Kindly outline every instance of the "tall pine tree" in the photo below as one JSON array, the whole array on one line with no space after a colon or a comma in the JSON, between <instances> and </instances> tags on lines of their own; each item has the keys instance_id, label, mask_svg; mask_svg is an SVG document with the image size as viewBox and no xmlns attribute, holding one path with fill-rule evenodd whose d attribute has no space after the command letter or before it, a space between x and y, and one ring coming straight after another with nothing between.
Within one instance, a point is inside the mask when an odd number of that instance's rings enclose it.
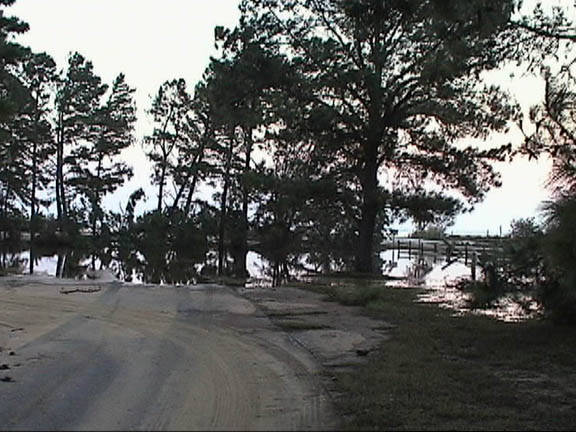
<instances>
[{"instance_id":1,"label":"tall pine tree","mask_svg":"<svg viewBox=\"0 0 576 432\"><path fill-rule=\"evenodd\" d=\"M61 230L65 228L71 216L71 206L73 199L73 188L77 187L83 192L82 180L84 164L92 158L92 145L99 137L101 132L98 126L98 118L100 111L100 100L108 88L93 71L93 64L78 53L74 53L69 56L67 70L60 82L56 97L56 166L55 179L57 215Z\"/></svg>"},{"instance_id":2,"label":"tall pine tree","mask_svg":"<svg viewBox=\"0 0 576 432\"><path fill-rule=\"evenodd\" d=\"M132 168L119 158L123 150L132 145L135 140L134 134L135 114L136 109L133 95L135 90L126 83L124 74L119 74L112 84L109 95L104 103L94 111L93 115L87 119L90 130L90 134L86 137L85 144L72 150L76 163L70 167L70 171L73 175L70 184L78 194L86 199L90 214L89 219L93 236L99 234L99 227L103 223L105 212L102 206L102 201L105 195L113 192L123 185L133 174Z\"/></svg>"},{"instance_id":3,"label":"tall pine tree","mask_svg":"<svg viewBox=\"0 0 576 432\"><path fill-rule=\"evenodd\" d=\"M191 98L186 87L185 79L176 79L166 82L161 85L152 103L149 113L152 117L155 124L152 134L145 137L144 142L146 146L146 154L153 164L153 171L152 180L158 187L157 211L162 212L164 208L164 202L169 179L181 181L181 171L178 159L179 149L188 147L190 136L189 118L191 107Z\"/></svg>"}]
</instances>

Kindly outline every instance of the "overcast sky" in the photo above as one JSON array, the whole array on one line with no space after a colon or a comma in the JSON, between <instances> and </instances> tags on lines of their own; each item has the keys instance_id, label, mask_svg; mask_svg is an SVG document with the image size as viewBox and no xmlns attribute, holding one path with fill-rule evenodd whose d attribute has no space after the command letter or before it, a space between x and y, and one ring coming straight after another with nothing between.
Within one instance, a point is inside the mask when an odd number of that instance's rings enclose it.
<instances>
[{"instance_id":1,"label":"overcast sky","mask_svg":"<svg viewBox=\"0 0 576 432\"><path fill-rule=\"evenodd\" d=\"M214 44L214 26L221 25L233 27L239 18L237 0L18 0L16 4L7 10L7 15L15 15L30 24L30 31L18 39L21 43L30 47L36 52L48 52L62 69L66 65L68 52L78 51L94 64L95 72L109 84L117 74L123 71L129 84L137 89L136 97L139 113L137 131L139 140L151 128L144 111L150 106L150 98L165 80L184 77L191 89L199 81L211 55L215 55ZM486 232L497 233L500 227L506 232L512 219L535 215L540 202L548 197L543 185L549 167L549 163L520 160L514 163L498 166L503 175L503 187L490 192L484 202L478 205L472 213L459 216L452 230L456 233ZM117 210L120 204L124 205L130 192L149 181L149 166L138 143L127 155L135 170L135 178L120 192L105 203ZM515 93L526 107L542 98L543 88L539 80L514 78L502 73L498 78ZM513 133L508 136L495 137L496 143L519 143L520 135ZM154 189L148 188L148 208L155 207Z\"/></svg>"}]
</instances>

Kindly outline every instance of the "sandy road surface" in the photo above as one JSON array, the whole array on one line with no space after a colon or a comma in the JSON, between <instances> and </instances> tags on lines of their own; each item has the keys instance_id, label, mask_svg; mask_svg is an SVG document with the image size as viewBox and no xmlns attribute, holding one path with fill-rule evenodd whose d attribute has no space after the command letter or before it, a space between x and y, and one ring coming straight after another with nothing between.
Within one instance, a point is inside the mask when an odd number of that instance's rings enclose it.
<instances>
[{"instance_id":1,"label":"sandy road surface","mask_svg":"<svg viewBox=\"0 0 576 432\"><path fill-rule=\"evenodd\" d=\"M295 430L331 429L336 425L329 399L319 385L316 368L307 353L295 345L249 302L226 288L211 286L180 287L134 286L117 283L73 282L12 277L0 279L0 368L0 430L132 430L136 429L193 430ZM90 292L61 293L78 288Z\"/></svg>"}]
</instances>

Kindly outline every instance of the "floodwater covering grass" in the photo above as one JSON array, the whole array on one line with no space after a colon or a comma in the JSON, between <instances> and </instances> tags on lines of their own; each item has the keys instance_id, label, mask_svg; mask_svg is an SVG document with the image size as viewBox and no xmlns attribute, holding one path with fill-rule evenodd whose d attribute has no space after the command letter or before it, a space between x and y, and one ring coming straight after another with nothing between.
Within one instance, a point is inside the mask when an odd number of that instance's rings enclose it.
<instances>
[{"instance_id":1,"label":"floodwater covering grass","mask_svg":"<svg viewBox=\"0 0 576 432\"><path fill-rule=\"evenodd\" d=\"M305 287L326 294L328 299L346 304L364 306L365 313L393 324L392 338L381 345L379 351L370 353L366 363L349 371L336 373L334 378L340 395L335 402L345 419L344 429L351 430L575 430L576 423L576 328L556 326L544 321L534 320L513 323L500 321L484 316L455 314L436 305L417 302L418 289L386 288L382 282L350 281L343 283L323 283L318 281Z\"/></svg>"}]
</instances>

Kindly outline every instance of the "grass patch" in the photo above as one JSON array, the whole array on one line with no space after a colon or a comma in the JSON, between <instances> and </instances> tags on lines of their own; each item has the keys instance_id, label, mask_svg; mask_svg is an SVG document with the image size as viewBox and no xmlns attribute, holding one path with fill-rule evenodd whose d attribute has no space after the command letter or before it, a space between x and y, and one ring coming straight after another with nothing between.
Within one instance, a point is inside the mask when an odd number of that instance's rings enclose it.
<instances>
[{"instance_id":1,"label":"grass patch","mask_svg":"<svg viewBox=\"0 0 576 432\"><path fill-rule=\"evenodd\" d=\"M207 277L201 276L196 280L200 283L210 283L227 286L234 287L244 287L248 279L242 278L237 278L233 277L223 276Z\"/></svg>"},{"instance_id":2,"label":"grass patch","mask_svg":"<svg viewBox=\"0 0 576 432\"><path fill-rule=\"evenodd\" d=\"M275 325L276 324L285 330L292 331L317 330L330 328L329 326L321 324L316 323L312 323L304 321L284 320L279 320L275 321Z\"/></svg>"},{"instance_id":3,"label":"grass patch","mask_svg":"<svg viewBox=\"0 0 576 432\"><path fill-rule=\"evenodd\" d=\"M325 278L317 280L309 284L300 284L299 287L325 295L326 300L336 302L348 306L368 306L384 298L382 288L385 287L385 280L380 279L376 280L359 280L352 278L343 278L325 277Z\"/></svg>"},{"instance_id":4,"label":"grass patch","mask_svg":"<svg viewBox=\"0 0 576 432\"><path fill-rule=\"evenodd\" d=\"M451 312L430 304L415 303L415 297L418 291L386 288L379 283L377 288L369 284L355 285L359 292L351 293L355 286L348 281L339 284L332 283L313 286L312 290L326 294L327 298L345 304L366 305L366 313L395 324L391 340L385 342L379 351L371 354L366 363L348 372L336 372L336 388L342 395L336 402L341 413L348 419L343 428L349 430L573 430L576 426L576 360L576 328L555 326L543 321L506 323L479 316L453 316Z\"/></svg>"},{"instance_id":5,"label":"grass patch","mask_svg":"<svg viewBox=\"0 0 576 432\"><path fill-rule=\"evenodd\" d=\"M281 310L277 311L273 310L267 310L266 314L271 317L279 317L302 316L307 316L322 315L327 313L326 311L316 310Z\"/></svg>"},{"instance_id":6,"label":"grass patch","mask_svg":"<svg viewBox=\"0 0 576 432\"><path fill-rule=\"evenodd\" d=\"M366 306L380 299L381 292L381 288L376 286L362 286L358 287L350 286L343 286L339 287L335 287L328 295L328 298L341 304L349 306Z\"/></svg>"},{"instance_id":7,"label":"grass patch","mask_svg":"<svg viewBox=\"0 0 576 432\"><path fill-rule=\"evenodd\" d=\"M21 273L21 270L17 267L7 267L5 268L0 268L0 277L6 276L10 276L17 275Z\"/></svg>"}]
</instances>

